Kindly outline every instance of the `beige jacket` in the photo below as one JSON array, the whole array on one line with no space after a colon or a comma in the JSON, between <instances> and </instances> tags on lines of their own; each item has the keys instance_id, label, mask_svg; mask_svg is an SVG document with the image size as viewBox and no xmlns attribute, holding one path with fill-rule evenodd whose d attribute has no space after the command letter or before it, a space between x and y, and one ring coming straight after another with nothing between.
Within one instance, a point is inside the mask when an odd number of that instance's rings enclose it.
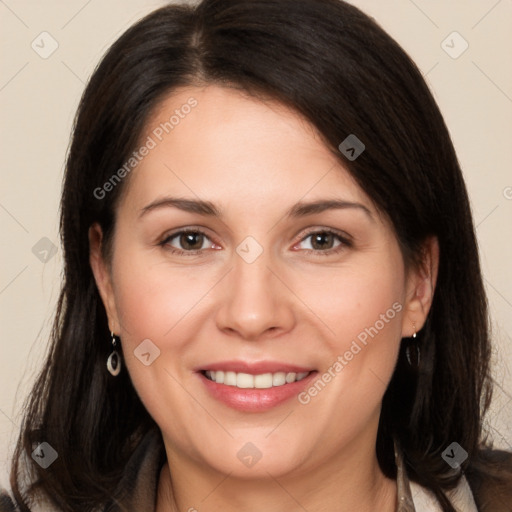
<instances>
[{"instance_id":1,"label":"beige jacket","mask_svg":"<svg viewBox=\"0 0 512 512\"><path fill-rule=\"evenodd\" d=\"M131 457L119 486L123 498L117 501L118 506L114 508L111 503L105 510L124 512L155 512L157 489L160 471L165 461L165 454L160 434L155 431L147 434ZM396 512L443 512L431 492L408 479L399 449L395 449L395 459L397 467L397 503ZM498 502L493 501L493 494L491 489L484 485L480 488L479 505L478 509L473 494L465 477L462 477L457 488L447 494L455 508L459 512L512 512L512 500L509 504L502 500ZM17 512L8 494L5 490L0 496L0 512ZM59 512L47 504L42 504L32 512Z\"/></svg>"}]
</instances>

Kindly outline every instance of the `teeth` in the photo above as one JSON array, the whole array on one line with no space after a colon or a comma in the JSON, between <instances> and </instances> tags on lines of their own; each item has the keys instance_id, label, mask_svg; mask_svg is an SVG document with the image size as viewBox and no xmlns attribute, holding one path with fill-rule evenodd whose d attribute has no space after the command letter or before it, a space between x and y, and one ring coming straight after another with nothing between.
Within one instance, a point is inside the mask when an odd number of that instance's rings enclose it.
<instances>
[{"instance_id":1,"label":"teeth","mask_svg":"<svg viewBox=\"0 0 512 512\"><path fill-rule=\"evenodd\" d=\"M207 378L217 383L244 389L263 389L280 386L302 380L311 372L302 372L298 373L292 372L284 372L268 373L255 375L244 373L238 373L230 371L206 371L205 374Z\"/></svg>"},{"instance_id":2,"label":"teeth","mask_svg":"<svg viewBox=\"0 0 512 512\"><path fill-rule=\"evenodd\" d=\"M249 374L242 373L238 373L236 376L236 387L241 388L254 388L254 376Z\"/></svg>"},{"instance_id":3,"label":"teeth","mask_svg":"<svg viewBox=\"0 0 512 512\"><path fill-rule=\"evenodd\" d=\"M273 377L271 373L267 373L265 374L255 375L254 378L254 387L260 389L271 388L273 385Z\"/></svg>"},{"instance_id":4,"label":"teeth","mask_svg":"<svg viewBox=\"0 0 512 512\"><path fill-rule=\"evenodd\" d=\"M272 385L275 386L280 386L285 384L286 382L286 373L282 372L278 372L273 374L272 379Z\"/></svg>"},{"instance_id":5,"label":"teeth","mask_svg":"<svg viewBox=\"0 0 512 512\"><path fill-rule=\"evenodd\" d=\"M291 383L295 381L296 377L297 374L292 372L293 373L287 373L286 376L286 381L287 383Z\"/></svg>"},{"instance_id":6,"label":"teeth","mask_svg":"<svg viewBox=\"0 0 512 512\"><path fill-rule=\"evenodd\" d=\"M232 386L236 386L237 384L237 377L235 372L229 372L229 371L224 373L224 384ZM212 371L210 373L211 379L216 381L216 373L218 372Z\"/></svg>"}]
</instances>

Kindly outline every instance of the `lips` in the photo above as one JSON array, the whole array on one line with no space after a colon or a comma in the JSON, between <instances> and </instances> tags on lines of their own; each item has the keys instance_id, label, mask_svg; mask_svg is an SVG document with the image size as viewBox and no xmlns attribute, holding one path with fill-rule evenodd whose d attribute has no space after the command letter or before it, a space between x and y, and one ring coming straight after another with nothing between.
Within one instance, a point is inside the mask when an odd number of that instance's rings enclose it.
<instances>
[{"instance_id":1,"label":"lips","mask_svg":"<svg viewBox=\"0 0 512 512\"><path fill-rule=\"evenodd\" d=\"M240 361L225 361L204 366L196 370L207 390L212 397L230 407L244 412L262 412L272 408L294 397L307 386L317 371L313 369L286 363L272 362L263 362L251 363Z\"/></svg>"}]
</instances>

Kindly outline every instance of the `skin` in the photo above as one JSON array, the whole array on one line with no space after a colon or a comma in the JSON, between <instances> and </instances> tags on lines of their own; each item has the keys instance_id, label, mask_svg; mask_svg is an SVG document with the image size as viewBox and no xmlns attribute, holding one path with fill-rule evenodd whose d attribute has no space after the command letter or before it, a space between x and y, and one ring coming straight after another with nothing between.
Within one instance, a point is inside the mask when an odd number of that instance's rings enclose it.
<instances>
[{"instance_id":1,"label":"skin","mask_svg":"<svg viewBox=\"0 0 512 512\"><path fill-rule=\"evenodd\" d=\"M276 103L249 97L233 89L210 86L176 90L156 109L141 140L192 96L199 104L144 158L130 176L118 208L111 262L101 259L102 228L94 224L89 231L91 265L113 331L121 337L124 364L143 403L162 431L168 461L160 473L157 512L184 510L219 511L249 510L318 512L332 510L395 511L397 484L383 475L377 463L375 444L382 397L394 369L401 338L421 329L430 307L437 273L438 250L435 238L425 242L425 263L420 269L406 268L392 227L304 118ZM396 302L402 309L306 406L294 398L268 411L247 413L234 410L211 397L193 369L213 362L235 359L247 361L278 360L325 372L364 330L374 324ZM223 214L221 219L183 211L173 207L156 208L141 215L142 208L165 196L212 201ZM284 213L298 201L307 202L322 199L342 199L365 207L333 209L299 218L287 218ZM247 236L252 236L264 250L254 262L248 264L235 250ZM143 365L133 352L148 337L160 349L160 356L149 366ZM236 453L249 441L261 451L263 458L250 468L241 463ZM157 245L183 227L199 228L207 235L189 244L178 236ZM320 248L309 234L335 229L350 237L351 245L329 236ZM171 254L172 248L188 251L200 247L201 255ZM331 248L340 252L322 255Z\"/></svg>"}]
</instances>

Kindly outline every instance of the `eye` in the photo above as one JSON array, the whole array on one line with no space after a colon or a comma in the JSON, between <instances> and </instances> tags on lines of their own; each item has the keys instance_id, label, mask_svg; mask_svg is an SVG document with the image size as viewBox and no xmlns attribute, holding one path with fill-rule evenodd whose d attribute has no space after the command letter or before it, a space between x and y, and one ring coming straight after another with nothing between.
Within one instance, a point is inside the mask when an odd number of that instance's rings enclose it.
<instances>
[{"instance_id":1,"label":"eye","mask_svg":"<svg viewBox=\"0 0 512 512\"><path fill-rule=\"evenodd\" d=\"M196 229L185 229L168 235L158 244L173 254L190 256L202 254L205 249L212 248L218 248L203 231ZM293 247L296 248L306 242L305 252L317 255L329 255L341 252L343 249L353 246L348 236L340 233L331 229L323 229L310 232L302 238L300 242Z\"/></svg>"},{"instance_id":2,"label":"eye","mask_svg":"<svg viewBox=\"0 0 512 512\"><path fill-rule=\"evenodd\" d=\"M205 233L197 229L185 229L166 236L159 244L174 254L185 255L196 255L205 249L212 248L213 242L207 237ZM207 241L211 241L208 245ZM178 243L178 247L174 245Z\"/></svg>"},{"instance_id":3,"label":"eye","mask_svg":"<svg viewBox=\"0 0 512 512\"><path fill-rule=\"evenodd\" d=\"M328 255L337 253L344 249L344 248L351 247L351 242L347 236L330 229L324 229L310 232L293 248L295 248L306 241L306 247L305 249L307 253L314 253L320 255Z\"/></svg>"}]
</instances>

